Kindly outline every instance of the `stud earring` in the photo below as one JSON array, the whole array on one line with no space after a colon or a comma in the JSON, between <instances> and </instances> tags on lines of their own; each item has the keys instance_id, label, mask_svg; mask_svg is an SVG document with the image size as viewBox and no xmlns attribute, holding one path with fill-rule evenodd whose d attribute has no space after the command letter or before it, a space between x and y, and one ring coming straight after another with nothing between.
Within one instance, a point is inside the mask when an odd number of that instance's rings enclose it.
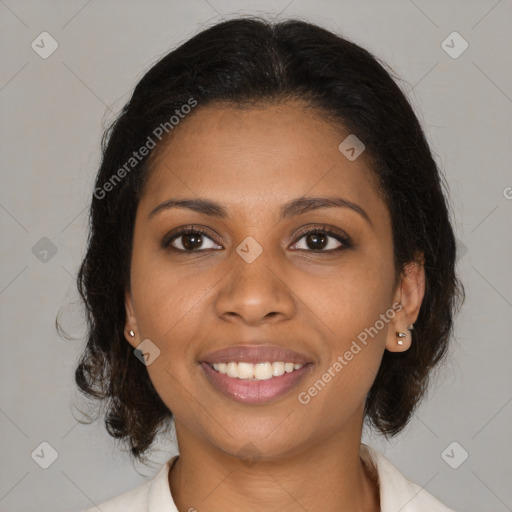
<instances>
[{"instance_id":1,"label":"stud earring","mask_svg":"<svg viewBox=\"0 0 512 512\"><path fill-rule=\"evenodd\" d=\"M396 341L398 345L403 345L403 340L402 338L406 337L406 334L402 332L396 332L397 339Z\"/></svg>"},{"instance_id":2,"label":"stud earring","mask_svg":"<svg viewBox=\"0 0 512 512\"><path fill-rule=\"evenodd\" d=\"M130 336L133 337L135 336L135 334L133 330L130 330L129 333Z\"/></svg>"}]
</instances>

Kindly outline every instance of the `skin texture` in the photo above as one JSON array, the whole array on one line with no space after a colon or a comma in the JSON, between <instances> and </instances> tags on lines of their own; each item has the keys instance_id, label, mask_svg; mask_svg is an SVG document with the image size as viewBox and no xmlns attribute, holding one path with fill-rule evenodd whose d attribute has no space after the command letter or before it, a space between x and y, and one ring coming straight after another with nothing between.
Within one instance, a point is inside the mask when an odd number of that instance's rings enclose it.
<instances>
[{"instance_id":1,"label":"skin texture","mask_svg":"<svg viewBox=\"0 0 512 512\"><path fill-rule=\"evenodd\" d=\"M410 347L411 337L406 327L417 319L424 292L424 271L421 263L410 263L396 287L390 214L375 187L365 154L350 162L337 148L347 134L298 101L241 110L223 105L202 107L182 121L156 159L137 211L131 269L131 288L126 295L126 338L134 347L149 338L162 353L147 369L155 388L174 415L180 456L168 479L178 510L243 511L379 511L378 489L359 457L365 398L377 373L384 350L403 351ZM280 345L307 355L313 364L297 388L271 402L258 405L240 404L214 390L198 363L206 352L244 343ZM364 329L373 325L397 301L404 306L352 360L306 406L298 402L297 394L309 388L351 344ZM340 196L364 208L371 222L350 208L327 207L279 220L281 204L303 196L313 197ZM180 252L160 247L162 239L177 227L199 225L211 233L211 240L203 236L203 252ZM183 209L167 209L147 218L152 209L171 198L207 198L223 204L229 216L221 219ZM327 251L340 245L333 237L320 254L300 231L325 225L349 235L354 245L339 251ZM250 235L264 250L250 265L237 254L236 247ZM249 442L258 449L257 463L248 467L238 454L248 450ZM403 346L396 345L396 330L407 333ZM174 245L182 249L183 237L174 240Z\"/></svg>"}]
</instances>

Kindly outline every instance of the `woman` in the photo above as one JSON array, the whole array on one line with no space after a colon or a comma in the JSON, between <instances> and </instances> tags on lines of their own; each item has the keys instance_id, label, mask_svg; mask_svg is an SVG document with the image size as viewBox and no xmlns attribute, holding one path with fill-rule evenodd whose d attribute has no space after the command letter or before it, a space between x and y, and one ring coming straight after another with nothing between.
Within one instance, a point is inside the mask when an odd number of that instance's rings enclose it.
<instances>
[{"instance_id":1,"label":"woman","mask_svg":"<svg viewBox=\"0 0 512 512\"><path fill-rule=\"evenodd\" d=\"M274 24L255 18L240 18L221 23L203 31L160 60L139 82L132 97L104 137L103 156L92 199L89 246L78 276L79 289L88 310L89 338L75 375L80 391L107 404L106 425L110 435L127 442L133 456L143 461L157 434L164 434L174 418L179 451L151 481L100 506L102 511L300 511L430 512L450 510L419 486L406 479L383 455L360 441L364 421L386 436L394 436L405 427L426 389L429 373L446 355L454 315L465 294L455 272L456 248L441 177L415 113L388 72L368 51L317 26L295 20Z\"/></svg>"}]
</instances>

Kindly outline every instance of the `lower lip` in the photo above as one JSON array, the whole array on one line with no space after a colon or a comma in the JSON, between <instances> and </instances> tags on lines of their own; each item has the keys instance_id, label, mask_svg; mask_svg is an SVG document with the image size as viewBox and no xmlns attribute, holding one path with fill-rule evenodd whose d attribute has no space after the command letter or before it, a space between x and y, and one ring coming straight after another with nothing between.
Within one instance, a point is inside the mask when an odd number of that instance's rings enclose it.
<instances>
[{"instance_id":1,"label":"lower lip","mask_svg":"<svg viewBox=\"0 0 512 512\"><path fill-rule=\"evenodd\" d=\"M298 370L265 380L247 380L230 377L215 370L207 363L200 363L209 381L216 390L236 401L247 404L261 404L269 402L284 395L297 385L303 377L310 369L311 364L307 364Z\"/></svg>"}]
</instances>

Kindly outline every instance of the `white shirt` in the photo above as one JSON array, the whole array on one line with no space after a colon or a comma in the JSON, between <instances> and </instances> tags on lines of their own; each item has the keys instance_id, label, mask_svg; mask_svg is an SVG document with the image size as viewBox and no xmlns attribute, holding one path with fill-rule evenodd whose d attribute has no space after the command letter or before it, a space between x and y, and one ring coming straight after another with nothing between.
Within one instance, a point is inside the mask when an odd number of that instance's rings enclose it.
<instances>
[{"instance_id":1,"label":"white shirt","mask_svg":"<svg viewBox=\"0 0 512 512\"><path fill-rule=\"evenodd\" d=\"M374 466L378 475L381 512L455 512L445 506L421 487L407 479L385 456L373 448L361 443L360 448L360 456L365 462ZM169 460L151 480L129 491L99 505L101 512L179 512L172 497L168 480L169 469L177 455ZM97 512L98 508L93 507L83 512Z\"/></svg>"}]
</instances>

